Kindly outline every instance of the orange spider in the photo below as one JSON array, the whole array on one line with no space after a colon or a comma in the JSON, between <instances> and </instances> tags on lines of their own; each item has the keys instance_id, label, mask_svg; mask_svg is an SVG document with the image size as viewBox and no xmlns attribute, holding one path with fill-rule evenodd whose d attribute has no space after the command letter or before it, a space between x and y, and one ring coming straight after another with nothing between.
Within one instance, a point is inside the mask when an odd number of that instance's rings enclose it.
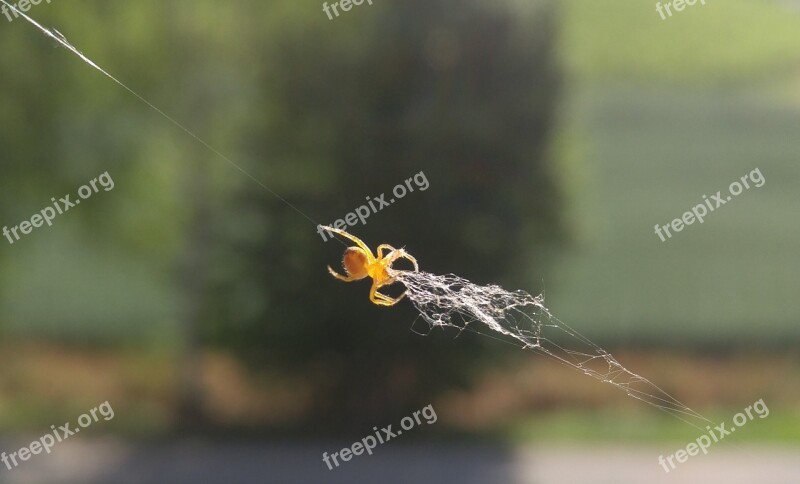
<instances>
[{"instance_id":1,"label":"orange spider","mask_svg":"<svg viewBox=\"0 0 800 484\"><path fill-rule=\"evenodd\" d=\"M393 306L405 296L405 292L395 299L377 291L381 287L393 284L398 281L392 276L392 264L399 259L406 259L412 262L415 271L419 271L416 259L402 249L397 249L385 243L377 247L377 257L375 257L365 243L358 238L342 230L327 226L320 226L325 230L338 234L358 244L345 250L342 263L347 275L347 277L337 273L328 265L328 271L333 277L346 282L355 281L370 277L374 280L370 292L370 299L374 304L384 306ZM383 253L384 249L389 251L384 257Z\"/></svg>"}]
</instances>

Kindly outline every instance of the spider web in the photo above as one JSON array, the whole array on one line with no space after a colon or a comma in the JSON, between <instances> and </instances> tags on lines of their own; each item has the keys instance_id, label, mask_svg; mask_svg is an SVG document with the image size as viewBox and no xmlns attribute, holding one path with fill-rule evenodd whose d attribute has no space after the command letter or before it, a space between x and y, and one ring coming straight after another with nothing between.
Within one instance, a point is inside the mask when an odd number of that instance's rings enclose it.
<instances>
[{"instance_id":1,"label":"spider web","mask_svg":"<svg viewBox=\"0 0 800 484\"><path fill-rule=\"evenodd\" d=\"M645 378L628 370L606 351L552 315L544 305L543 295L535 296L520 290L510 292L496 285L481 286L453 274L439 275L423 272L393 271L391 275L406 287L408 297L431 329L449 327L493 337L548 356L591 377L619 388L628 395L668 413L701 430L697 424L711 422Z\"/></svg>"}]
</instances>

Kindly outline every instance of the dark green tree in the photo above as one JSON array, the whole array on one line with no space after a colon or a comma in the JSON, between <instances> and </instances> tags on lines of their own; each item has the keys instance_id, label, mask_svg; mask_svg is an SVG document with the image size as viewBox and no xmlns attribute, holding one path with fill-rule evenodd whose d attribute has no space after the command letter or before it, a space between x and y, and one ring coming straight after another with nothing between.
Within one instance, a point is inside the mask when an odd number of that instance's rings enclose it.
<instances>
[{"instance_id":1,"label":"dark green tree","mask_svg":"<svg viewBox=\"0 0 800 484\"><path fill-rule=\"evenodd\" d=\"M546 154L558 96L559 74L554 61L555 34L552 7L545 2L524 13L508 4L458 0L403 0L371 10L363 8L329 22L323 29L284 30L274 50L265 51L263 79L265 131L253 130L251 143L266 161L258 175L315 221L329 224L383 191L389 200L393 186L422 171L431 185L370 216L366 225L351 229L373 247L383 242L406 247L429 272L455 272L481 283L521 283L517 269L528 259L533 244L559 236L558 191ZM374 307L367 301L368 282L347 285L333 280L324 271L327 264L338 265L343 246L335 241L322 242L311 222L265 191L247 188L240 196L240 213L257 213L266 238L233 241L233 250L249 262L234 284L221 285L218 292L225 295L214 334L264 364L278 365L317 383L316 405L310 421L333 427L354 424L372 425L423 406L449 387L468 384L478 366L497 359L487 341L466 336L457 341L438 332L424 339L408 328L427 329L407 302L390 309ZM255 286L264 301L248 315L235 311L235 301L249 301ZM232 321L224 315L240 315Z\"/></svg>"}]
</instances>

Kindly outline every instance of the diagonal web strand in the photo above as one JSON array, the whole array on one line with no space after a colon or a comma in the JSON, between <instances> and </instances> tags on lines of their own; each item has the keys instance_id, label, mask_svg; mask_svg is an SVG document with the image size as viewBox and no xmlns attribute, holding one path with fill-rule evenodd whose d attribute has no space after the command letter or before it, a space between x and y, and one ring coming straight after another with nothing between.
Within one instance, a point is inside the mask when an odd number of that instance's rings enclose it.
<instances>
[{"instance_id":1,"label":"diagonal web strand","mask_svg":"<svg viewBox=\"0 0 800 484\"><path fill-rule=\"evenodd\" d=\"M88 65L100 72L185 133L218 157L223 160L288 206L300 215L315 225L319 225L315 220L262 182L241 166L215 148L199 136L145 98L90 59L67 40L65 36L55 29L48 29L5 0L0 0L0 2L22 17L48 37L54 40L67 49Z\"/></svg>"}]
</instances>

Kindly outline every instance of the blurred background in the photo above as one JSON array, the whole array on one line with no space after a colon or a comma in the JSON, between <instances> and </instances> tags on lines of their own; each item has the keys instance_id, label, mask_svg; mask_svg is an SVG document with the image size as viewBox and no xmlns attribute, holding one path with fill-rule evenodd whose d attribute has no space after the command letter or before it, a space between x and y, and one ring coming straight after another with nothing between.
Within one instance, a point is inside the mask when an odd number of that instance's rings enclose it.
<instances>
[{"instance_id":1,"label":"blurred background","mask_svg":"<svg viewBox=\"0 0 800 484\"><path fill-rule=\"evenodd\" d=\"M108 400L116 415L11 470L0 465L0 483L123 483L275 482L397 483L798 482L800 444L800 251L800 196L800 3L788 0L707 0L662 20L653 2L616 0L411 0L365 3L330 20L319 2L175 0L89 1L34 4L29 13L240 166L268 191L27 23L0 16L0 224L13 227L107 170L116 184L14 244L0 238L0 449L9 453ZM430 183L349 230L371 245L405 246L427 272L457 274L476 282L544 294L553 314L613 353L619 361L717 423L762 398L771 412L667 475L657 463L703 433L683 422L544 357L476 335L436 331L421 337L413 308L407 301L387 310L368 302L368 282L340 284L325 273L341 259L342 244L320 239L314 223L328 224L422 171ZM322 458L430 404L438 419L329 471ZM663 243L653 231L757 168L767 180Z\"/></svg>"}]
</instances>

